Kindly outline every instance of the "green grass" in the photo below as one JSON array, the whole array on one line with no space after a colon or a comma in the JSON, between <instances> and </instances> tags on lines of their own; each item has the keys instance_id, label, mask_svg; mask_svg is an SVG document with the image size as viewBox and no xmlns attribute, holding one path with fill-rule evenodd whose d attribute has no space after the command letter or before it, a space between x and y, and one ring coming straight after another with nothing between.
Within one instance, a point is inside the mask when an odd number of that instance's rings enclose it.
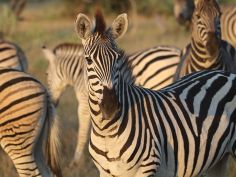
<instances>
[{"instance_id":1,"label":"green grass","mask_svg":"<svg viewBox=\"0 0 236 177\"><path fill-rule=\"evenodd\" d=\"M80 42L74 31L74 18L63 17L64 6L58 4L58 1L47 3L49 2L44 1L40 4L34 3L28 4L24 13L22 14L25 20L17 23L12 32L7 34L6 38L19 44L25 52L28 58L29 66L29 72L39 79L43 83L46 85L46 73L47 63L41 51L41 46L45 44L50 47L53 47L57 44L63 42ZM184 47L189 40L189 34L184 28L179 26L173 17L155 15L157 16L149 17L138 16L136 23L134 24L132 19L130 19L130 28L127 34L123 38L118 41L120 47L130 53L138 50L157 45L174 45L180 48ZM63 94L59 105L58 112L62 125L63 138L62 136L63 150L63 177L92 177L99 176L97 171L90 158L87 149L79 167L80 168L70 169L66 168L66 166L70 161L75 150L77 130L78 126L77 119L77 103L72 89L70 88ZM15 169L6 154L1 151L0 154L0 177L17 177ZM235 165L231 167L231 177L236 177L236 167ZM116 17L110 15L107 21L110 22ZM7 24L7 19L3 21Z\"/></svg>"}]
</instances>

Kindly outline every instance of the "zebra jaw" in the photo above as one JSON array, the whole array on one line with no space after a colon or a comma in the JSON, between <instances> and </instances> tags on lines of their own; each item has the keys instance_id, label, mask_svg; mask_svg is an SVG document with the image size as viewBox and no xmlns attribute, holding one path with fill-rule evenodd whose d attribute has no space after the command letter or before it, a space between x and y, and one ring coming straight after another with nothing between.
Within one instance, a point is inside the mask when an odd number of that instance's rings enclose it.
<instances>
[{"instance_id":1,"label":"zebra jaw","mask_svg":"<svg viewBox=\"0 0 236 177\"><path fill-rule=\"evenodd\" d=\"M108 87L104 87L103 90L103 98L101 99L100 108L103 116L103 120L110 120L114 118L116 115L118 111L119 113L120 108L120 104L115 91L114 89L109 89Z\"/></svg>"}]
</instances>

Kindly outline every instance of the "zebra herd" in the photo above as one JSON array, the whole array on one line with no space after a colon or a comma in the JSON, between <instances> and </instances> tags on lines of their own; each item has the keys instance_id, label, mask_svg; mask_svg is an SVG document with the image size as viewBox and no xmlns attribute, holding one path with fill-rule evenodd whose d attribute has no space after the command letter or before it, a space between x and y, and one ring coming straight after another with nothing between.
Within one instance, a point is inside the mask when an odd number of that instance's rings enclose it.
<instances>
[{"instance_id":1,"label":"zebra herd","mask_svg":"<svg viewBox=\"0 0 236 177\"><path fill-rule=\"evenodd\" d=\"M52 50L43 45L42 50L49 64L47 72L48 90L36 79L27 73L27 60L22 50L15 44L5 41L0 41L0 95L1 99L0 108L0 145L12 160L20 176L61 176L60 157L61 149L59 120L54 109L67 85L73 86L78 102L78 116L79 126L77 147L71 165L76 166L79 162L89 138L89 151L93 161L99 171L101 177L152 177L195 176L220 177L227 176L227 163L229 155L236 158L236 89L236 46L233 42L236 38L236 29L235 25L236 17L235 5L234 10L224 11L222 16L218 2L214 0L194 0L187 14L191 14L191 42L182 50L172 46L157 46L128 55L118 47L116 40L126 34L128 26L127 14L120 14L107 29L102 13L96 12L94 23L86 14L78 14L75 24L75 32L81 40L83 44L64 43L57 46ZM228 41L222 39L225 28L228 32ZM182 19L186 12L182 12Z\"/></svg>"}]
</instances>

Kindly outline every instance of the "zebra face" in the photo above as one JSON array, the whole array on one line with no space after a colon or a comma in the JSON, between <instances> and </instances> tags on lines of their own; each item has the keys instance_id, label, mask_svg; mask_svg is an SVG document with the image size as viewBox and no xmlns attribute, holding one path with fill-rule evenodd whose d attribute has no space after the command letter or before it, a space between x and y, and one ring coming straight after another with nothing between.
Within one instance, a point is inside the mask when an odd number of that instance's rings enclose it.
<instances>
[{"instance_id":1,"label":"zebra face","mask_svg":"<svg viewBox=\"0 0 236 177\"><path fill-rule=\"evenodd\" d=\"M88 79L89 86L94 90L99 90L106 86L109 90L110 89L114 88L114 82L116 70L119 63L119 59L123 54L121 50L117 47L115 39L119 38L121 36L126 32L128 23L126 14L122 14L117 17L114 21L111 27L107 29L103 18L101 13L97 13L95 17L95 26L93 29L91 23L90 19L86 15L80 14L77 16L76 25L76 30L78 35L82 40L84 46L85 60L86 60L85 65L87 69Z\"/></svg>"},{"instance_id":2,"label":"zebra face","mask_svg":"<svg viewBox=\"0 0 236 177\"><path fill-rule=\"evenodd\" d=\"M194 9L194 4L193 0L174 0L174 13L175 17L180 24L183 24L191 21L192 16Z\"/></svg>"},{"instance_id":3,"label":"zebra face","mask_svg":"<svg viewBox=\"0 0 236 177\"><path fill-rule=\"evenodd\" d=\"M220 18L221 15L220 10L218 3L214 0L196 0L195 3L195 10L193 15L192 22L193 33L196 41L204 45L206 48L214 46L214 45L219 43L221 39L221 35Z\"/></svg>"}]
</instances>

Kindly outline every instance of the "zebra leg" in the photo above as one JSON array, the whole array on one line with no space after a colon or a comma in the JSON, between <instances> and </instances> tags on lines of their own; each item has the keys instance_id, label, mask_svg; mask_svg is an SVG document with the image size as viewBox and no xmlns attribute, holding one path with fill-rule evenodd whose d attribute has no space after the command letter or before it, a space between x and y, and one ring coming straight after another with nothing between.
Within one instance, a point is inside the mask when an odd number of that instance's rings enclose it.
<instances>
[{"instance_id":1,"label":"zebra leg","mask_svg":"<svg viewBox=\"0 0 236 177\"><path fill-rule=\"evenodd\" d=\"M205 177L227 177L228 175L228 167L229 167L228 163L229 155L225 155L221 160L206 173Z\"/></svg>"},{"instance_id":2,"label":"zebra leg","mask_svg":"<svg viewBox=\"0 0 236 177\"><path fill-rule=\"evenodd\" d=\"M85 149L85 147L88 141L91 127L91 123L89 111L88 99L85 95L84 97L80 96L78 100L79 100L78 113L78 118L79 126L77 138L77 144L74 156L72 162L70 163L70 167L78 166L79 162L80 161Z\"/></svg>"}]
</instances>

